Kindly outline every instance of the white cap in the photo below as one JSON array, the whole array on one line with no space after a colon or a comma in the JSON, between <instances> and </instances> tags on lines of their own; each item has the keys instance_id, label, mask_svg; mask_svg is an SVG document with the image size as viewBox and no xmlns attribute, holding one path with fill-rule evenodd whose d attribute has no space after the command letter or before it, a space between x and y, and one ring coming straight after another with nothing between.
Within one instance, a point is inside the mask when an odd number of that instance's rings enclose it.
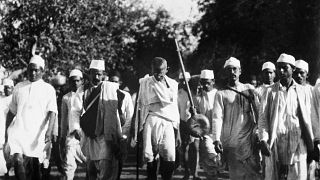
<instances>
[{"instance_id":1,"label":"white cap","mask_svg":"<svg viewBox=\"0 0 320 180\"><path fill-rule=\"evenodd\" d=\"M299 68L305 70L308 74L309 68L309 67L308 63L303 60L298 60L294 62L296 63L295 64L296 68Z\"/></svg>"},{"instance_id":2,"label":"white cap","mask_svg":"<svg viewBox=\"0 0 320 180\"><path fill-rule=\"evenodd\" d=\"M185 75L186 79L190 79L191 77L189 72L185 72ZM180 73L179 75L179 79L183 79L183 73Z\"/></svg>"},{"instance_id":3,"label":"white cap","mask_svg":"<svg viewBox=\"0 0 320 180\"><path fill-rule=\"evenodd\" d=\"M74 69L70 72L69 77L75 76L79 76L77 77L83 78L83 75L81 71L77 69Z\"/></svg>"},{"instance_id":4,"label":"white cap","mask_svg":"<svg viewBox=\"0 0 320 180\"><path fill-rule=\"evenodd\" d=\"M205 69L206 70L202 70L200 75L200 79L214 79L214 75L213 70L209 70Z\"/></svg>"},{"instance_id":5,"label":"white cap","mask_svg":"<svg viewBox=\"0 0 320 180\"><path fill-rule=\"evenodd\" d=\"M265 62L262 66L262 71L266 69L270 69L274 71L276 70L275 65L271 62L267 61L269 62Z\"/></svg>"},{"instance_id":6,"label":"white cap","mask_svg":"<svg viewBox=\"0 0 320 180\"><path fill-rule=\"evenodd\" d=\"M104 70L103 71L105 70L105 64L104 60L92 60L90 64L89 70L90 69Z\"/></svg>"},{"instance_id":7,"label":"white cap","mask_svg":"<svg viewBox=\"0 0 320 180\"><path fill-rule=\"evenodd\" d=\"M233 57L231 57L227 60L226 61L224 65L224 69L225 68L230 65L237 67L241 68L239 67L241 67L240 62L239 60Z\"/></svg>"},{"instance_id":8,"label":"white cap","mask_svg":"<svg viewBox=\"0 0 320 180\"><path fill-rule=\"evenodd\" d=\"M13 80L9 79L3 79L3 83L2 81L3 86L9 86L13 87L14 85L14 84Z\"/></svg>"},{"instance_id":9,"label":"white cap","mask_svg":"<svg viewBox=\"0 0 320 180\"><path fill-rule=\"evenodd\" d=\"M29 64L31 64L32 63L37 65L43 68L44 70L45 65L45 61L44 60L41 56L37 55L33 55L30 60Z\"/></svg>"},{"instance_id":10,"label":"white cap","mask_svg":"<svg viewBox=\"0 0 320 180\"><path fill-rule=\"evenodd\" d=\"M277 61L277 63L281 62L290 64L294 66L295 66L295 58L291 55L287 55L289 54L282 53L279 57Z\"/></svg>"}]
</instances>

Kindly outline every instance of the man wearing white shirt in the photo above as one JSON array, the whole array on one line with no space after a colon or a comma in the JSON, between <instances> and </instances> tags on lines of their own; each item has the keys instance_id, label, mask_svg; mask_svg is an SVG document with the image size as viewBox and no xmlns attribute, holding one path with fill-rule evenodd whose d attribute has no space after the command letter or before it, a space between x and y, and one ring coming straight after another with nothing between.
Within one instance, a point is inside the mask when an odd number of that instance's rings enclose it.
<instances>
[{"instance_id":1,"label":"man wearing white shirt","mask_svg":"<svg viewBox=\"0 0 320 180\"><path fill-rule=\"evenodd\" d=\"M222 153L228 163L230 178L231 180L248 179L256 180L261 178L259 171L258 155L255 151L254 144L252 140L255 134L256 123L254 116L257 112L256 103L257 99L254 93L254 87L249 84L244 84L239 81L239 77L241 74L241 68L240 61L232 56L224 63L224 68L227 78L226 86L217 91L214 101L212 123L212 135L215 146L216 153Z\"/></svg>"},{"instance_id":2,"label":"man wearing white shirt","mask_svg":"<svg viewBox=\"0 0 320 180\"><path fill-rule=\"evenodd\" d=\"M279 76L279 81L266 89L266 94L262 102L260 115L258 124L261 142L260 145L262 154L266 156L265 179L294 179L307 180L307 152L319 152L317 146L319 143L320 136L318 128L318 119L310 118L310 111L308 110L307 97L307 93L303 89L303 87L295 82L292 77L296 64L293 56L284 53L280 55L277 61L277 72Z\"/></svg>"},{"instance_id":3,"label":"man wearing white shirt","mask_svg":"<svg viewBox=\"0 0 320 180\"><path fill-rule=\"evenodd\" d=\"M121 150L122 152L121 159L119 162L119 170L118 179L120 179L120 177L124 161L126 160L127 152L127 138L129 137L130 133L131 120L134 112L134 108L131 96L128 92L119 89L119 91L125 96L121 97L118 97L120 110L122 111L118 111L120 117L122 130L123 140L123 142L121 142ZM109 81L111 82L118 83L120 87L122 82L121 78L121 74L117 71L114 72L109 75Z\"/></svg>"},{"instance_id":4,"label":"man wearing white shirt","mask_svg":"<svg viewBox=\"0 0 320 180\"><path fill-rule=\"evenodd\" d=\"M4 91L4 95L0 100L0 143L0 176L4 175L5 171L7 170L6 165L7 164L8 164L10 168L11 165L10 162L6 162L4 158L3 157L3 146L5 142L5 135L6 117L9 110L9 106L11 102L12 97L12 93L14 85L14 82L10 79L4 79L3 81ZM12 169L13 171L13 166Z\"/></svg>"},{"instance_id":5,"label":"man wearing white shirt","mask_svg":"<svg viewBox=\"0 0 320 180\"><path fill-rule=\"evenodd\" d=\"M63 164L63 168L64 172L63 176L68 180L72 180L74 178L74 174L77 167L76 160L80 160L80 162L84 161L85 159L80 149L79 150L80 144L80 138L82 134L80 127L79 121L80 117L80 113L82 109L82 102L76 99L76 93L83 94L82 86L83 82L83 76L81 70L75 69L70 72L69 79L70 92L63 96L61 106L61 137L64 142L66 147L65 152L66 155Z\"/></svg>"},{"instance_id":6,"label":"man wearing white shirt","mask_svg":"<svg viewBox=\"0 0 320 180\"><path fill-rule=\"evenodd\" d=\"M256 93L257 91L259 98L259 102L260 100L261 102L264 91L266 88L267 87L273 84L274 84L274 79L276 75L275 72L275 65L271 62L267 61L269 62L265 62L262 67L262 78L263 84L256 88Z\"/></svg>"},{"instance_id":7,"label":"man wearing white shirt","mask_svg":"<svg viewBox=\"0 0 320 180\"><path fill-rule=\"evenodd\" d=\"M211 70L205 69L201 71L200 78L201 91L199 93L195 98L195 109L196 107L198 113L205 115L209 120L210 124L210 128L209 135L212 135L212 122L213 108L215 95L217 91L217 89L213 87L214 85L214 74L213 70ZM193 164L194 164L193 168L192 168L194 179L197 179L198 173L197 174L199 163L199 139L197 138L192 138L193 142L191 145L195 147L194 148L196 152L194 154L195 156Z\"/></svg>"},{"instance_id":8,"label":"man wearing white shirt","mask_svg":"<svg viewBox=\"0 0 320 180\"><path fill-rule=\"evenodd\" d=\"M50 147L57 110L56 96L54 88L49 84L44 82L42 79L45 64L43 59L39 55L34 55L30 60L27 71L29 79L26 81L19 83L14 89L12 97L12 101L9 108L6 125L8 137L7 141L11 149L11 153L14 157L14 161L15 175L18 180L23 179L37 180L41 178L40 171L40 166L41 160L47 158L45 153Z\"/></svg>"}]
</instances>

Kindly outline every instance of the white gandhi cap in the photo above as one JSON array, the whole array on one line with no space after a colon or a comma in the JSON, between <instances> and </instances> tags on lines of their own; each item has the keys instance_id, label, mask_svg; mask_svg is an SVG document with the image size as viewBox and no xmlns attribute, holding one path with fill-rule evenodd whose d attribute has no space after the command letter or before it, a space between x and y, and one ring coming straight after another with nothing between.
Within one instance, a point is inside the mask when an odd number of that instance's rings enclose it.
<instances>
[{"instance_id":1,"label":"white gandhi cap","mask_svg":"<svg viewBox=\"0 0 320 180\"><path fill-rule=\"evenodd\" d=\"M206 70L202 70L200 75L200 79L214 79L214 75L213 70L209 70L205 69Z\"/></svg>"},{"instance_id":2,"label":"white gandhi cap","mask_svg":"<svg viewBox=\"0 0 320 180\"><path fill-rule=\"evenodd\" d=\"M231 65L237 67L241 68L239 67L241 67L240 62L239 60L233 57L231 57L227 60L226 61L224 65L224 68L226 68L226 67Z\"/></svg>"},{"instance_id":3,"label":"white gandhi cap","mask_svg":"<svg viewBox=\"0 0 320 180\"><path fill-rule=\"evenodd\" d=\"M287 55L289 54L282 53L279 57L277 61L277 63L281 62L290 64L294 66L295 66L295 58L291 55Z\"/></svg>"},{"instance_id":4,"label":"white gandhi cap","mask_svg":"<svg viewBox=\"0 0 320 180\"><path fill-rule=\"evenodd\" d=\"M92 60L90 64L90 65L89 69L95 69L104 71L105 69L105 64L104 60Z\"/></svg>"},{"instance_id":5,"label":"white gandhi cap","mask_svg":"<svg viewBox=\"0 0 320 180\"><path fill-rule=\"evenodd\" d=\"M189 72L185 72L185 75L186 79L190 79L191 77ZM180 73L179 75L179 79L183 79L183 73Z\"/></svg>"},{"instance_id":6,"label":"white gandhi cap","mask_svg":"<svg viewBox=\"0 0 320 180\"><path fill-rule=\"evenodd\" d=\"M274 69L276 69L274 64L273 63L268 61L269 62L265 62L262 66L262 71L266 69L270 69L274 71L276 70Z\"/></svg>"},{"instance_id":7,"label":"white gandhi cap","mask_svg":"<svg viewBox=\"0 0 320 180\"><path fill-rule=\"evenodd\" d=\"M83 75L81 71L77 69L74 69L70 72L69 77L75 76L79 76L77 77L83 78Z\"/></svg>"},{"instance_id":8,"label":"white gandhi cap","mask_svg":"<svg viewBox=\"0 0 320 180\"><path fill-rule=\"evenodd\" d=\"M44 70L45 65L45 61L44 60L41 56L37 55L33 55L30 60L29 64L35 64L43 68Z\"/></svg>"},{"instance_id":9,"label":"white gandhi cap","mask_svg":"<svg viewBox=\"0 0 320 180\"><path fill-rule=\"evenodd\" d=\"M296 68L299 68L306 71L308 74L309 68L308 63L303 60L297 60L295 63Z\"/></svg>"},{"instance_id":10,"label":"white gandhi cap","mask_svg":"<svg viewBox=\"0 0 320 180\"><path fill-rule=\"evenodd\" d=\"M3 86L9 86L13 87L14 85L14 84L13 80L9 79L3 79L3 83L2 81Z\"/></svg>"}]
</instances>

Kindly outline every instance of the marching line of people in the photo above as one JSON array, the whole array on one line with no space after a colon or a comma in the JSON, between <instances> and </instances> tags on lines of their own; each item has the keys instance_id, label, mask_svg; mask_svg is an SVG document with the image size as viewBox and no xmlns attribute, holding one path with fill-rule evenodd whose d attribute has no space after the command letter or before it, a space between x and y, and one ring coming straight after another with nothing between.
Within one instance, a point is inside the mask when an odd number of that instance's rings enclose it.
<instances>
[{"instance_id":1,"label":"marching line of people","mask_svg":"<svg viewBox=\"0 0 320 180\"><path fill-rule=\"evenodd\" d=\"M263 84L256 88L251 85L240 82L241 62L233 56L226 60L224 66L225 84L220 87L216 86L213 70L204 69L196 79L188 73L179 76L179 83L166 75L168 71L167 61L161 57L155 57L152 61L152 74L139 80L140 86L137 96L136 110L130 94L118 88L122 82L120 74L116 72L109 74L109 80L104 82L105 64L104 60L92 60L89 69L88 80L86 84L83 73L80 69L72 69L69 74L68 84L69 92L62 97L61 105L58 105L55 90L52 86L42 80L45 67L45 60L36 54L31 58L27 70L28 80L14 85L12 80L7 79L3 80L5 96L1 97L0 136L0 177L14 168L15 179L43 179L47 177L53 143L59 139L62 153L61 171L62 179L73 179L79 162L86 164L86 179L120 179L122 166L126 159L128 145L135 146L137 142L141 142L143 160L147 165L147 179L154 180L158 178L158 170L164 180L171 180L177 166L176 161L180 155L184 169L184 179L201 179L197 173L202 167L208 180L218 179L220 171L228 170L230 179L259 179L282 180L298 179L303 180L315 178L319 160L320 129L320 84L313 87L307 82L309 70L308 63L302 60L296 60L293 56L282 53L275 63L265 62L262 66L261 72ZM192 108L185 83L190 85L192 99L195 104ZM58 107L61 118L58 122Z\"/></svg>"}]
</instances>

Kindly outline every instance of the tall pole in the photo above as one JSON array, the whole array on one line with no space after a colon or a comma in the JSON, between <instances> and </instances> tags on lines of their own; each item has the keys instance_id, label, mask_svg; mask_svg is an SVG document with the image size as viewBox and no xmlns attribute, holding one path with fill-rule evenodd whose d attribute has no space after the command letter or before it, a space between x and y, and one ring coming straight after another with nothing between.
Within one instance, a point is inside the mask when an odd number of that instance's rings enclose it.
<instances>
[{"instance_id":1,"label":"tall pole","mask_svg":"<svg viewBox=\"0 0 320 180\"><path fill-rule=\"evenodd\" d=\"M182 58L180 51L179 45L176 39L175 38L175 42L179 58L179 60L183 76L187 89L188 97L192 108L194 108L194 104L191 93L190 88L185 75L185 69Z\"/></svg>"}]
</instances>

